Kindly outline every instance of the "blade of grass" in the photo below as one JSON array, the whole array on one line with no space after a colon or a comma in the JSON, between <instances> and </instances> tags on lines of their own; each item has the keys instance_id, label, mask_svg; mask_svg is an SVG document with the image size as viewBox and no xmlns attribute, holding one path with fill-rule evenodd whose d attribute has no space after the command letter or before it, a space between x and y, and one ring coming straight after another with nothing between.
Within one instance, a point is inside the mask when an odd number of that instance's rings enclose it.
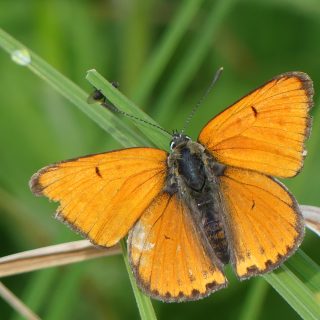
<instances>
[{"instance_id":1,"label":"blade of grass","mask_svg":"<svg viewBox=\"0 0 320 320\"><path fill-rule=\"evenodd\" d=\"M14 310L23 317L30 320L39 320L40 318L33 312L16 296L7 288L0 282L0 295L7 303L11 305Z\"/></svg>"},{"instance_id":2,"label":"blade of grass","mask_svg":"<svg viewBox=\"0 0 320 320\"><path fill-rule=\"evenodd\" d=\"M218 32L218 28L233 6L236 1L234 0L219 0L214 2L207 15L204 24L192 41L190 41L189 49L185 53L180 59L176 67L172 72L171 78L166 82L166 86L153 109L157 111L157 118L160 123L164 122L168 116L170 110L179 96L185 88L191 81L211 46Z\"/></svg>"},{"instance_id":3,"label":"blade of grass","mask_svg":"<svg viewBox=\"0 0 320 320\"><path fill-rule=\"evenodd\" d=\"M288 303L303 319L320 319L320 267L300 250L298 250L296 254L288 260L285 264L281 265L278 269L271 273L263 276L264 278Z\"/></svg>"},{"instance_id":4,"label":"blade of grass","mask_svg":"<svg viewBox=\"0 0 320 320\"><path fill-rule=\"evenodd\" d=\"M203 0L184 0L177 10L177 15L173 18L171 23L163 37L159 42L150 58L145 65L141 72L141 76L134 88L132 100L135 101L141 105L145 104L161 74L168 63L183 36L189 28L192 20L198 12Z\"/></svg>"},{"instance_id":5,"label":"blade of grass","mask_svg":"<svg viewBox=\"0 0 320 320\"><path fill-rule=\"evenodd\" d=\"M50 238L51 240L52 234L51 230L46 230L45 227L46 225L42 219L42 221L35 219L32 210L19 200L4 189L0 187L0 209L4 212L2 215L2 223L15 226L15 232L19 234L19 237L14 238L17 244L27 244L33 247L42 242L48 242ZM30 226L30 221L32 221L32 226ZM32 234L32 237L30 237L30 230Z\"/></svg>"},{"instance_id":6,"label":"blade of grass","mask_svg":"<svg viewBox=\"0 0 320 320\"><path fill-rule=\"evenodd\" d=\"M136 0L128 1L119 0L114 2L114 5L119 13L121 12L123 16L123 23L121 24L119 37L122 39L121 42L119 58L120 80L121 87L125 93L131 92L132 88L136 81L136 76L143 66L146 59L146 55L149 50L150 42L154 26L153 21L154 7L155 1Z\"/></svg>"},{"instance_id":7,"label":"blade of grass","mask_svg":"<svg viewBox=\"0 0 320 320\"><path fill-rule=\"evenodd\" d=\"M268 290L268 284L264 280L260 278L256 278L254 283L252 284L250 289L245 299L243 304L242 311L238 319L241 320L253 320L258 319L260 318L260 314L262 310L263 304L264 301Z\"/></svg>"},{"instance_id":8,"label":"blade of grass","mask_svg":"<svg viewBox=\"0 0 320 320\"><path fill-rule=\"evenodd\" d=\"M81 240L34 249L14 254L0 258L0 278L8 276L37 270L45 268L60 266L68 264L87 260L99 257L108 256L120 253L120 249L118 245L110 248L103 248L92 245L89 240Z\"/></svg>"},{"instance_id":9,"label":"blade of grass","mask_svg":"<svg viewBox=\"0 0 320 320\"><path fill-rule=\"evenodd\" d=\"M277 6L285 8L286 11L290 10L298 12L300 15L304 14L309 17L314 17L318 19L320 12L319 2L316 0L309 0L302 2L298 0L282 0L280 1L276 0L266 1L268 2L262 1L258 1L246 0L246 2L251 3L255 2L255 6L258 2L263 3L263 6L268 6L277 7Z\"/></svg>"},{"instance_id":10,"label":"blade of grass","mask_svg":"<svg viewBox=\"0 0 320 320\"><path fill-rule=\"evenodd\" d=\"M151 320L156 319L156 316L150 298L145 295L141 292L137 286L136 281L131 270L131 269L128 258L126 244L125 245L125 240L121 240L120 242L123 253L123 256L127 270L130 280L134 293L139 310L141 318L144 319Z\"/></svg>"},{"instance_id":11,"label":"blade of grass","mask_svg":"<svg viewBox=\"0 0 320 320\"><path fill-rule=\"evenodd\" d=\"M29 306L30 309L39 314L43 306L45 306L50 296L51 289L54 284L59 278L59 270L56 268L50 268L52 269L42 270L32 275L29 280L24 289L23 293L20 298L25 304ZM21 320L20 316L17 314L13 316L11 320Z\"/></svg>"},{"instance_id":12,"label":"blade of grass","mask_svg":"<svg viewBox=\"0 0 320 320\"><path fill-rule=\"evenodd\" d=\"M100 90L108 99L112 103L118 108L123 111L129 114L139 118L143 121L132 119L135 125L151 140L153 144L160 148L164 149L168 149L169 143L168 134L160 129L152 126L152 125L159 126L157 122L156 122L139 108L131 101L118 90L110 83L103 78L96 70L89 70L86 77L89 82L96 88ZM148 122L149 123L142 122L144 121Z\"/></svg>"},{"instance_id":13,"label":"blade of grass","mask_svg":"<svg viewBox=\"0 0 320 320\"><path fill-rule=\"evenodd\" d=\"M83 274L84 270L82 265L77 265L72 267L72 269L67 269L62 275L60 274L59 278L56 283L50 295L50 303L46 309L44 315L44 319L50 320L63 319L72 319L72 311L77 305L80 298L79 296L81 292L80 288L81 284L80 278Z\"/></svg>"},{"instance_id":14,"label":"blade of grass","mask_svg":"<svg viewBox=\"0 0 320 320\"><path fill-rule=\"evenodd\" d=\"M300 208L304 217L306 224L306 226L316 234L319 236L320 236L320 209L319 207L304 205L300 205Z\"/></svg>"},{"instance_id":15,"label":"blade of grass","mask_svg":"<svg viewBox=\"0 0 320 320\"><path fill-rule=\"evenodd\" d=\"M317 264L308 256L301 250L298 250L294 256L286 262L286 266L302 281L305 286L307 286L310 291L314 293L314 296L320 304L320 266Z\"/></svg>"},{"instance_id":16,"label":"blade of grass","mask_svg":"<svg viewBox=\"0 0 320 320\"><path fill-rule=\"evenodd\" d=\"M5 30L0 29L0 47L1 47L12 56L15 57L20 53L21 59L30 59L30 62L24 65L42 79L48 83L61 94L73 103L83 112L105 130L109 133L120 143L125 146L129 146L144 145L147 141L123 123L118 117L96 104L94 105L88 105L86 101L88 96L88 94L68 79L31 51L4 31Z\"/></svg>"}]
</instances>

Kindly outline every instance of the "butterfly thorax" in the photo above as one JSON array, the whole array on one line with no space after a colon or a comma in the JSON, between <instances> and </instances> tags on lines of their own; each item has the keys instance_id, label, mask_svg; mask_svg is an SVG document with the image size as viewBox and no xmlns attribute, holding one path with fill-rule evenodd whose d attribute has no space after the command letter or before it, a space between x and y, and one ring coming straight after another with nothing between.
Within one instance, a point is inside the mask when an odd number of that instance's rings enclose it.
<instances>
[{"instance_id":1,"label":"butterfly thorax","mask_svg":"<svg viewBox=\"0 0 320 320\"><path fill-rule=\"evenodd\" d=\"M229 253L227 241L225 234L222 213L221 203L219 195L218 176L223 173L224 166L216 162L201 144L194 142L187 136L180 134L175 134L171 143L171 148L172 152L168 158L168 164L169 172L167 180L166 191L172 194L176 193L189 208L194 222L203 238L202 240L222 263L225 264L229 262Z\"/></svg>"}]
</instances>

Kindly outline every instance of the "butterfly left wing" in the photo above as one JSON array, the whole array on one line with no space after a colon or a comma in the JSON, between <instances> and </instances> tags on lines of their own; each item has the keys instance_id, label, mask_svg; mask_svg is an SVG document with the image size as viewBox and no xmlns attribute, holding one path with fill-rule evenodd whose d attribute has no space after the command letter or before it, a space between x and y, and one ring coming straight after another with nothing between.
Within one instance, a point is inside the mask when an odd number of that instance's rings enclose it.
<instances>
[{"instance_id":1,"label":"butterfly left wing","mask_svg":"<svg viewBox=\"0 0 320 320\"><path fill-rule=\"evenodd\" d=\"M224 172L219 178L220 188L224 210L225 222L231 257L231 262L238 277L244 279L257 274L261 274L272 270L293 254L298 247L302 240L304 235L304 221L298 205L295 199L281 183L272 178L256 172L237 168L227 167Z\"/></svg>"},{"instance_id":2,"label":"butterfly left wing","mask_svg":"<svg viewBox=\"0 0 320 320\"><path fill-rule=\"evenodd\" d=\"M226 165L255 170L270 175L281 177L291 177L297 174L302 167L305 154L304 149L304 142L309 134L311 123L309 110L312 106L313 90L312 82L307 74L300 72L290 72L278 76L252 92L213 118L201 131L198 140L214 157L218 161Z\"/></svg>"},{"instance_id":3,"label":"butterfly left wing","mask_svg":"<svg viewBox=\"0 0 320 320\"><path fill-rule=\"evenodd\" d=\"M88 237L93 243L103 246L109 247L115 244L127 234L129 230L145 210L164 187L166 175L166 164L167 152L152 148L130 148L80 158L62 162L43 168L32 177L30 183L31 190L37 195L43 195L54 201L60 201L60 206L57 212L57 217L77 231Z\"/></svg>"},{"instance_id":4,"label":"butterfly left wing","mask_svg":"<svg viewBox=\"0 0 320 320\"><path fill-rule=\"evenodd\" d=\"M191 217L188 208L179 199L177 194L171 195L165 192L158 195L129 233L128 247L130 262L140 288L150 296L168 302L174 302L195 300L205 296L227 285L227 281L223 273L221 265L206 246L206 240L202 238Z\"/></svg>"}]
</instances>

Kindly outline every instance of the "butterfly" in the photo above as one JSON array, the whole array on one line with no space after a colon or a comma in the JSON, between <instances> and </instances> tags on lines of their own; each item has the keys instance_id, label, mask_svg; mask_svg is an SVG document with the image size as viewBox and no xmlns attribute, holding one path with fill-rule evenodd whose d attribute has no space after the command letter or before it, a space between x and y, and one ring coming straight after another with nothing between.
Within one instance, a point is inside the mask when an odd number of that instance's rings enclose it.
<instances>
[{"instance_id":1,"label":"butterfly","mask_svg":"<svg viewBox=\"0 0 320 320\"><path fill-rule=\"evenodd\" d=\"M153 298L167 302L198 300L228 285L223 266L230 264L238 278L242 280L274 270L296 251L304 236L304 221L296 200L286 187L274 177L286 178L295 176L301 170L306 153L304 143L310 132L311 122L309 111L313 104L313 84L308 75L301 72L289 72L277 76L241 99L213 118L203 127L196 142L186 135L178 132L173 133L170 145L171 153L156 148L142 147L122 149L60 162L43 168L32 176L30 186L33 193L61 203L55 216L99 246L112 247L128 234L128 254L132 270L139 286L145 293Z\"/></svg>"}]
</instances>

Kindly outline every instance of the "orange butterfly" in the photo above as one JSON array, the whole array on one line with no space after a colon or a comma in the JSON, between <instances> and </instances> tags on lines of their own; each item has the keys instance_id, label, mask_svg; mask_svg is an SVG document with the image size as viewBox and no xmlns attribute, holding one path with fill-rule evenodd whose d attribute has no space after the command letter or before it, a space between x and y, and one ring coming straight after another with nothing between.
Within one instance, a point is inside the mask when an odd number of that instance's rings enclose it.
<instances>
[{"instance_id":1,"label":"orange butterfly","mask_svg":"<svg viewBox=\"0 0 320 320\"><path fill-rule=\"evenodd\" d=\"M310 132L311 122L309 111L312 106L313 86L309 76L300 72L290 72L278 76L246 96L209 121L200 133L197 143L182 133L173 133L170 153L154 148L131 148L83 157L47 166L33 176L30 183L31 189L36 195L43 195L60 202L57 217L98 245L108 247L112 246L129 233L128 249L131 266L140 288L151 297L167 302L189 301L198 299L226 286L227 282L223 268L230 262L240 280L273 270L294 253L304 237L304 222L296 200L283 185L272 176L285 178L295 176L301 169L305 155L304 143Z\"/></svg>"}]
</instances>

